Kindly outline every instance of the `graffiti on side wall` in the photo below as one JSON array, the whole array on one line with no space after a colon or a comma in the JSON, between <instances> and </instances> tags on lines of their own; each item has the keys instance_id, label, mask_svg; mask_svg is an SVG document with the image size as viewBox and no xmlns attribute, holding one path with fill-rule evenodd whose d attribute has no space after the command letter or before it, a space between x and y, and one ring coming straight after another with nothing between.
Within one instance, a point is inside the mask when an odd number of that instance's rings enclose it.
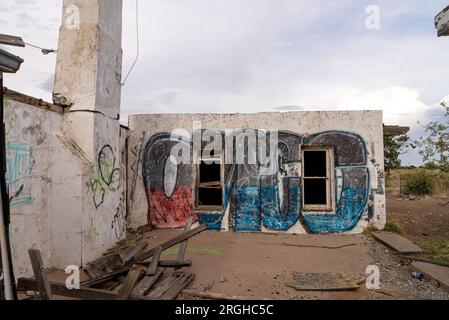
<instances>
[{"instance_id":1,"label":"graffiti on side wall","mask_svg":"<svg viewBox=\"0 0 449 320\"><path fill-rule=\"evenodd\" d=\"M118 208L117 206L113 219L111 223L111 230L113 234L117 240L122 239L122 237L126 234L127 226L127 215L125 205L125 199L124 201L125 196L124 192L123 192L119 202Z\"/></svg>"},{"instance_id":2,"label":"graffiti on side wall","mask_svg":"<svg viewBox=\"0 0 449 320\"><path fill-rule=\"evenodd\" d=\"M7 167L6 180L10 198L10 207L14 208L19 206L31 204L33 200L31 192L31 176L32 166L31 145L24 143L7 143L6 148L6 163Z\"/></svg>"},{"instance_id":3,"label":"graffiti on side wall","mask_svg":"<svg viewBox=\"0 0 449 320\"><path fill-rule=\"evenodd\" d=\"M334 233L352 230L368 211L368 201L370 197L370 176L368 168L366 144L358 134L336 131L324 132L312 135L302 135L285 131L278 132L276 157L278 161L275 172L266 171L266 164L248 161L236 164L235 158L243 153L245 159L258 158L251 154L258 151L242 145L246 140L249 131L258 134L257 130L241 130L227 136L223 133L224 140L232 142L232 152L226 153L226 157L234 157L225 161L225 172L223 209L218 212L194 212L193 207L193 187L195 179L195 166L192 162L177 164L172 161L172 148L180 143L188 147L187 150L193 150L191 139L166 133L155 134L148 142L143 153L143 175L148 201L149 223L158 228L174 228L184 226L187 219L192 217L207 225L211 229L222 230L224 225L235 231L260 231L264 229L275 231L287 231L296 226L300 226L309 233ZM332 146L334 156L334 176L335 204L333 212L303 212L302 203L301 151L303 146ZM223 221L227 217L228 221Z\"/></svg>"},{"instance_id":4,"label":"graffiti on side wall","mask_svg":"<svg viewBox=\"0 0 449 320\"><path fill-rule=\"evenodd\" d=\"M110 145L105 145L99 151L96 162L93 169L93 175L91 179L91 187L93 194L93 201L97 210L104 202L105 196L108 191L115 192L121 188L123 177L123 172L118 166L119 164Z\"/></svg>"}]
</instances>

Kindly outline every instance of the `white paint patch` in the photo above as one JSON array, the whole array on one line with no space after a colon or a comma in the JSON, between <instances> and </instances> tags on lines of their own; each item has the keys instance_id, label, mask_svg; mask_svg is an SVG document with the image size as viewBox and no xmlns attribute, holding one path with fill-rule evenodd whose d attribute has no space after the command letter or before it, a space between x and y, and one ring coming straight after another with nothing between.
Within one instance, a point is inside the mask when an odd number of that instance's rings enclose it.
<instances>
[{"instance_id":1,"label":"white paint patch","mask_svg":"<svg viewBox=\"0 0 449 320\"><path fill-rule=\"evenodd\" d=\"M164 188L165 194L167 197L171 197L175 191L177 179L178 171L177 159L172 155L167 159L167 160L165 164L164 175Z\"/></svg>"}]
</instances>

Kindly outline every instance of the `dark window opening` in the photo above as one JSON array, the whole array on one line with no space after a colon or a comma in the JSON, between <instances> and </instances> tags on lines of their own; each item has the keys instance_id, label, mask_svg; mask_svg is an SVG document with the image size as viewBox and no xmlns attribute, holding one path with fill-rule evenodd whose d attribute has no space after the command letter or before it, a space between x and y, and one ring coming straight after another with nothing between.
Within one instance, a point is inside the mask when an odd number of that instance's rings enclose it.
<instances>
[{"instance_id":1,"label":"dark window opening","mask_svg":"<svg viewBox=\"0 0 449 320\"><path fill-rule=\"evenodd\" d=\"M223 199L222 189L202 188L198 188L198 206L222 206L222 197Z\"/></svg>"},{"instance_id":2,"label":"dark window opening","mask_svg":"<svg viewBox=\"0 0 449 320\"><path fill-rule=\"evenodd\" d=\"M327 181L324 179L305 179L304 182L304 205L322 205L327 206Z\"/></svg>"},{"instance_id":3,"label":"dark window opening","mask_svg":"<svg viewBox=\"0 0 449 320\"><path fill-rule=\"evenodd\" d=\"M221 184L221 165L219 164L213 163L209 164L204 162L201 162L200 167L200 184L213 182L217 182L220 186Z\"/></svg>"},{"instance_id":4,"label":"dark window opening","mask_svg":"<svg viewBox=\"0 0 449 320\"><path fill-rule=\"evenodd\" d=\"M331 176L332 168L331 153L332 153L330 148L305 148L303 151L303 202L304 210L314 211L315 210L332 210L331 182L332 174Z\"/></svg>"},{"instance_id":5,"label":"dark window opening","mask_svg":"<svg viewBox=\"0 0 449 320\"><path fill-rule=\"evenodd\" d=\"M327 151L305 151L304 154L304 177L327 177Z\"/></svg>"},{"instance_id":6,"label":"dark window opening","mask_svg":"<svg viewBox=\"0 0 449 320\"><path fill-rule=\"evenodd\" d=\"M213 157L201 157L198 165L197 166L196 196L195 203L195 208L198 210L220 210L223 206L223 186L222 173L223 169L222 164L222 157L216 157L216 153L221 153L221 151L212 152Z\"/></svg>"}]
</instances>

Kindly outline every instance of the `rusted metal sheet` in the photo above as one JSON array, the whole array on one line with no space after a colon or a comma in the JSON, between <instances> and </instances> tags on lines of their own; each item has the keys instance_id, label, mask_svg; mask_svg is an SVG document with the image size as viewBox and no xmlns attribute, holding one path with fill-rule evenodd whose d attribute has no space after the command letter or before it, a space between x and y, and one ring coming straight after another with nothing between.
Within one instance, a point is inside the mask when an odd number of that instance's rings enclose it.
<instances>
[{"instance_id":1,"label":"rusted metal sheet","mask_svg":"<svg viewBox=\"0 0 449 320\"><path fill-rule=\"evenodd\" d=\"M3 34L0 34L0 44L15 46L20 47L25 47L25 44L21 37L7 35Z\"/></svg>"},{"instance_id":2,"label":"rusted metal sheet","mask_svg":"<svg viewBox=\"0 0 449 320\"><path fill-rule=\"evenodd\" d=\"M0 72L11 73L15 73L19 70L21 65L24 61L24 60L19 57L0 49Z\"/></svg>"},{"instance_id":3,"label":"rusted metal sheet","mask_svg":"<svg viewBox=\"0 0 449 320\"><path fill-rule=\"evenodd\" d=\"M435 26L438 32L438 37L445 36L449 36L449 6L448 6L441 12L435 17Z\"/></svg>"}]
</instances>

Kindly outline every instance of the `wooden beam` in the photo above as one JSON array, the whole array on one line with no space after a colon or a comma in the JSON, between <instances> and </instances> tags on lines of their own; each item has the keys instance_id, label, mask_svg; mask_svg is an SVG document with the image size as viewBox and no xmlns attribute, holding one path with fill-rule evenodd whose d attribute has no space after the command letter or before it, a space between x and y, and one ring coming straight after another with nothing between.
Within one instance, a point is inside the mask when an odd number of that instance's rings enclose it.
<instances>
[{"instance_id":1,"label":"wooden beam","mask_svg":"<svg viewBox=\"0 0 449 320\"><path fill-rule=\"evenodd\" d=\"M148 243L147 241L143 240L144 241L140 241L136 244L122 251L119 255L120 258L123 263L127 263L131 261L136 256L141 253Z\"/></svg>"},{"instance_id":2,"label":"wooden beam","mask_svg":"<svg viewBox=\"0 0 449 320\"><path fill-rule=\"evenodd\" d=\"M162 250L162 247L158 246L160 247L157 247L156 251L152 259L152 261L145 271L147 276L148 275L151 276L156 274L158 267Z\"/></svg>"},{"instance_id":3,"label":"wooden beam","mask_svg":"<svg viewBox=\"0 0 449 320\"><path fill-rule=\"evenodd\" d=\"M79 290L69 290L64 284L58 283L50 282L50 284L53 295L58 296L71 298L83 300L116 300L117 294L112 291L103 290L99 289L95 289L81 286ZM36 280L34 279L21 278L18 282L18 291L34 291L38 290L37 287ZM134 300L148 300L137 296L133 296L132 294L131 299Z\"/></svg>"},{"instance_id":4,"label":"wooden beam","mask_svg":"<svg viewBox=\"0 0 449 320\"><path fill-rule=\"evenodd\" d=\"M168 249L208 229L206 225L200 225L200 226L178 236L160 245L163 251ZM101 277L81 283L85 286L93 286L98 285L115 277L119 275L124 274L128 272L132 266L132 263L116 271ZM145 261L154 256L157 251L159 246L154 248L143 254L136 259L136 264L141 264L145 263Z\"/></svg>"},{"instance_id":5,"label":"wooden beam","mask_svg":"<svg viewBox=\"0 0 449 320\"><path fill-rule=\"evenodd\" d=\"M196 275L192 274L185 274L187 275L182 275L172 283L166 291L161 295L160 299L163 300L175 300L181 292L189 286L193 281Z\"/></svg>"},{"instance_id":6,"label":"wooden beam","mask_svg":"<svg viewBox=\"0 0 449 320\"><path fill-rule=\"evenodd\" d=\"M158 265L162 267L167 267L178 268L189 267L192 265L192 261L190 260L162 260L164 261L159 261L159 263Z\"/></svg>"},{"instance_id":7,"label":"wooden beam","mask_svg":"<svg viewBox=\"0 0 449 320\"><path fill-rule=\"evenodd\" d=\"M188 243L188 239L183 242L180 245L177 257L178 262L179 261L184 261L187 247ZM193 217L189 217L189 218L184 229L184 233L185 233L191 230L192 223L193 221Z\"/></svg>"},{"instance_id":8,"label":"wooden beam","mask_svg":"<svg viewBox=\"0 0 449 320\"><path fill-rule=\"evenodd\" d=\"M165 268L158 268L155 274L150 276L145 276L135 287L132 292L132 296L141 297L143 297L148 294L148 293L159 279L161 277L165 270Z\"/></svg>"},{"instance_id":9,"label":"wooden beam","mask_svg":"<svg viewBox=\"0 0 449 320\"><path fill-rule=\"evenodd\" d=\"M182 234L160 245L162 247L162 251L166 250L180 243L185 241L198 234L206 230L207 230L207 226L203 225L201 225L196 228ZM139 261L144 261L148 259L154 255L157 249L158 248L154 248L143 254L139 257Z\"/></svg>"},{"instance_id":10,"label":"wooden beam","mask_svg":"<svg viewBox=\"0 0 449 320\"><path fill-rule=\"evenodd\" d=\"M52 300L52 292L45 271L41 255L39 250L31 249L30 248L29 253L34 275L36 280L38 290L40 294L42 300Z\"/></svg>"},{"instance_id":11,"label":"wooden beam","mask_svg":"<svg viewBox=\"0 0 449 320\"><path fill-rule=\"evenodd\" d=\"M142 267L137 265L134 265L129 272L127 277L117 296L117 300L128 300L132 291L141 277L144 271Z\"/></svg>"}]
</instances>

